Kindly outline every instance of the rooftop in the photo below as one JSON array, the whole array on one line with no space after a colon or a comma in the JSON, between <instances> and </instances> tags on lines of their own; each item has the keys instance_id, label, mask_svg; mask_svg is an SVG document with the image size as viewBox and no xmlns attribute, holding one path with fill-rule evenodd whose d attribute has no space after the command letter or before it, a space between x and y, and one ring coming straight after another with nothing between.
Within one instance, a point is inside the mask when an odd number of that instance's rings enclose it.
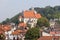
<instances>
[{"instance_id":1,"label":"rooftop","mask_svg":"<svg viewBox=\"0 0 60 40\"><path fill-rule=\"evenodd\" d=\"M33 10L26 10L24 11L23 12L23 17L26 18L41 18L41 15ZM19 16L19 18L22 18L22 16Z\"/></svg>"},{"instance_id":2,"label":"rooftop","mask_svg":"<svg viewBox=\"0 0 60 40\"><path fill-rule=\"evenodd\" d=\"M39 40L59 40L60 36L43 36L38 39Z\"/></svg>"}]
</instances>

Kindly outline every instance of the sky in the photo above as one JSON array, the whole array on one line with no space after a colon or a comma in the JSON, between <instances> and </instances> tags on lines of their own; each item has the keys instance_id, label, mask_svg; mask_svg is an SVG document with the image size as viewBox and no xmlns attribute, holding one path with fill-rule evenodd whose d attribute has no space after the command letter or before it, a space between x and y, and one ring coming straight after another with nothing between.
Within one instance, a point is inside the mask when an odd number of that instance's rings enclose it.
<instances>
[{"instance_id":1,"label":"sky","mask_svg":"<svg viewBox=\"0 0 60 40\"><path fill-rule=\"evenodd\" d=\"M52 6L52 7L56 6L60 6L60 0L0 0L0 22L1 22L7 18L10 18L14 16L20 12L24 10L27 10L32 7L39 7Z\"/></svg>"}]
</instances>

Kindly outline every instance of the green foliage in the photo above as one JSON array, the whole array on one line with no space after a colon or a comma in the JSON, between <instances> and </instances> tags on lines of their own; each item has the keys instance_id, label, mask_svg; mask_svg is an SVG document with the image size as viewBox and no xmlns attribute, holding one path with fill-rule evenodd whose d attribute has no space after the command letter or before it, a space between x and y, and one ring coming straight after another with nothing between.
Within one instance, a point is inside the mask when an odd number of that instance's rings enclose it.
<instances>
[{"instance_id":1,"label":"green foliage","mask_svg":"<svg viewBox=\"0 0 60 40\"><path fill-rule=\"evenodd\" d=\"M6 24L10 22L10 19L8 17L6 20L2 22L2 24Z\"/></svg>"},{"instance_id":2,"label":"green foliage","mask_svg":"<svg viewBox=\"0 0 60 40\"><path fill-rule=\"evenodd\" d=\"M8 18L2 22L2 24L6 24L12 22L16 24L20 23L19 22L19 19L18 18L20 14L20 13L16 15L10 19Z\"/></svg>"},{"instance_id":3,"label":"green foliage","mask_svg":"<svg viewBox=\"0 0 60 40\"><path fill-rule=\"evenodd\" d=\"M44 8L36 7L34 8L35 10L36 11L42 15L43 16L50 20L50 19L54 19L55 18L54 15L58 13L55 12L59 12L60 14L60 6L50 7L52 6L47 6ZM31 8L30 7L30 9L31 9Z\"/></svg>"},{"instance_id":4,"label":"green foliage","mask_svg":"<svg viewBox=\"0 0 60 40\"><path fill-rule=\"evenodd\" d=\"M51 19L53 19L60 16L60 6L50 7L52 6L48 6L44 8L36 7L35 6L34 10L41 14L44 18L45 17L50 20ZM9 21L4 20L2 23L4 23L4 24L8 22L12 22L16 24L20 23L19 22L18 19L19 15L22 15L22 13L20 13L16 15L10 19L9 20ZM31 7L30 10L32 10ZM58 16L58 14L59 14L59 15Z\"/></svg>"},{"instance_id":5,"label":"green foliage","mask_svg":"<svg viewBox=\"0 0 60 40\"><path fill-rule=\"evenodd\" d=\"M60 24L60 21L55 21L59 24Z\"/></svg>"},{"instance_id":6,"label":"green foliage","mask_svg":"<svg viewBox=\"0 0 60 40\"><path fill-rule=\"evenodd\" d=\"M59 20L60 16L60 12L56 12L54 16L54 18L58 18Z\"/></svg>"},{"instance_id":7,"label":"green foliage","mask_svg":"<svg viewBox=\"0 0 60 40\"><path fill-rule=\"evenodd\" d=\"M39 28L32 28L28 30L25 36L26 40L36 40L40 37Z\"/></svg>"},{"instance_id":8,"label":"green foliage","mask_svg":"<svg viewBox=\"0 0 60 40\"><path fill-rule=\"evenodd\" d=\"M39 19L38 19L37 24L39 27L46 26L44 27L49 27L49 22L47 18L43 17Z\"/></svg>"},{"instance_id":9,"label":"green foliage","mask_svg":"<svg viewBox=\"0 0 60 40\"><path fill-rule=\"evenodd\" d=\"M18 19L20 15L20 13L16 15L10 19L11 21L12 22L16 24L20 23L19 22L19 19Z\"/></svg>"}]
</instances>

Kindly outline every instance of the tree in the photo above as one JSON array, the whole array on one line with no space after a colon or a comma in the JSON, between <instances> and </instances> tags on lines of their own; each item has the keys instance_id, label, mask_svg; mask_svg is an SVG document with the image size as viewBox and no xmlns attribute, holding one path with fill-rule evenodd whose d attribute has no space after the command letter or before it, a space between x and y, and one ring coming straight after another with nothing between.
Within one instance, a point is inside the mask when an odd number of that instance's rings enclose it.
<instances>
[{"instance_id":1,"label":"tree","mask_svg":"<svg viewBox=\"0 0 60 40\"><path fill-rule=\"evenodd\" d=\"M56 12L54 16L55 19L56 17L59 21L60 17L60 12Z\"/></svg>"},{"instance_id":2,"label":"tree","mask_svg":"<svg viewBox=\"0 0 60 40\"><path fill-rule=\"evenodd\" d=\"M25 36L26 40L36 40L40 37L39 28L32 28L28 30Z\"/></svg>"},{"instance_id":3,"label":"tree","mask_svg":"<svg viewBox=\"0 0 60 40\"><path fill-rule=\"evenodd\" d=\"M44 27L49 27L49 22L47 18L43 17L39 19L38 19L37 24L39 27L46 26Z\"/></svg>"},{"instance_id":4,"label":"tree","mask_svg":"<svg viewBox=\"0 0 60 40\"><path fill-rule=\"evenodd\" d=\"M10 19L8 17L6 20L2 22L2 24L6 24L10 22Z\"/></svg>"},{"instance_id":5,"label":"tree","mask_svg":"<svg viewBox=\"0 0 60 40\"><path fill-rule=\"evenodd\" d=\"M20 13L16 15L10 19L11 21L12 22L18 25L19 21L19 19L18 19L21 14L22 13Z\"/></svg>"},{"instance_id":6,"label":"tree","mask_svg":"<svg viewBox=\"0 0 60 40\"><path fill-rule=\"evenodd\" d=\"M50 19L54 19L55 12L57 14L56 12L60 12L60 6L50 7L52 6L48 6L44 8L36 7L34 9L35 11L45 17L50 20ZM21 11L20 13L19 13L10 19L10 21L16 24L18 24L19 23L18 18L19 16L23 15ZM3 22L4 23L6 23L5 19ZM33 8L28 9L31 10Z\"/></svg>"}]
</instances>

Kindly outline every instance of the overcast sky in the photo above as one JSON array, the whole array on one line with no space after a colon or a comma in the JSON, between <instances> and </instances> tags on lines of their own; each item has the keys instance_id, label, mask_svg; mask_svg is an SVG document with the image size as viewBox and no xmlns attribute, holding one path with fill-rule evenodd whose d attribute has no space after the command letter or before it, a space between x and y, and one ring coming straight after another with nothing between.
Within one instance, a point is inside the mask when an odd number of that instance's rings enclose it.
<instances>
[{"instance_id":1,"label":"overcast sky","mask_svg":"<svg viewBox=\"0 0 60 40\"><path fill-rule=\"evenodd\" d=\"M30 8L31 7L41 7L50 6L48 5L53 6L60 5L60 0L0 0L0 22L6 19L6 18L10 18L17 14L23 10L26 10Z\"/></svg>"}]
</instances>

